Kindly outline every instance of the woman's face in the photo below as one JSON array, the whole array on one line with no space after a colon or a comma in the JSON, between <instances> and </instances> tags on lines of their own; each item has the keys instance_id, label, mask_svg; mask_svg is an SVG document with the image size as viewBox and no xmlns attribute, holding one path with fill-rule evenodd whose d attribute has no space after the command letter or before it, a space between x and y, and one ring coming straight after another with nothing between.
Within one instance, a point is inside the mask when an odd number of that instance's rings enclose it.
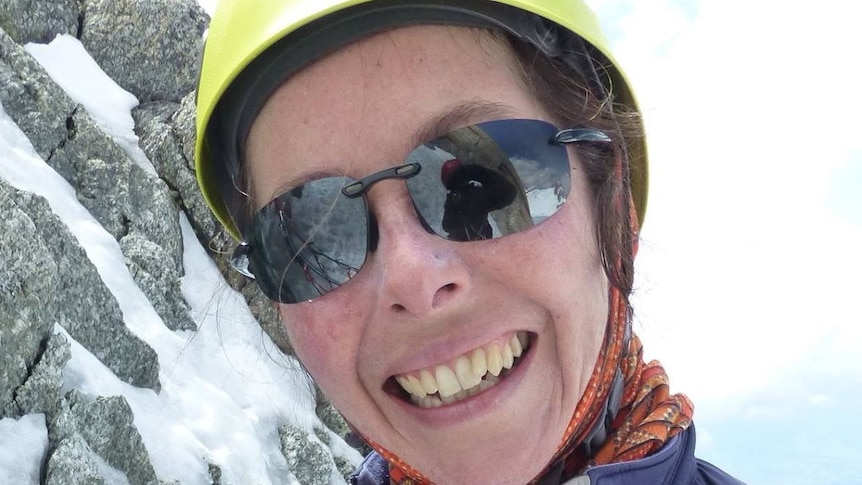
<instances>
[{"instance_id":1,"label":"woman's face","mask_svg":"<svg viewBox=\"0 0 862 485\"><path fill-rule=\"evenodd\" d=\"M451 242L422 229L403 180L384 180L371 187L366 196L379 228L379 243L357 275L338 289L310 302L278 306L293 347L317 383L353 426L438 483L524 483L540 472L555 452L597 359L607 318L607 282L596 245L594 204L577 160L573 159L572 188L566 204L551 218L527 230L498 239L475 242ZM514 56L502 42L477 30L435 26L418 26L395 30L349 45L295 75L274 94L254 124L247 147L250 180L258 207L296 183L325 174L357 178L399 164L429 127L449 129L497 118L529 118L553 121L516 74ZM519 337L526 350L498 377L477 386L467 369L482 373L483 366L497 367L510 348L516 355ZM397 381L402 381L418 395L438 386L438 395L450 393L459 374L461 387L475 386L469 394L411 400Z\"/></svg>"}]
</instances>

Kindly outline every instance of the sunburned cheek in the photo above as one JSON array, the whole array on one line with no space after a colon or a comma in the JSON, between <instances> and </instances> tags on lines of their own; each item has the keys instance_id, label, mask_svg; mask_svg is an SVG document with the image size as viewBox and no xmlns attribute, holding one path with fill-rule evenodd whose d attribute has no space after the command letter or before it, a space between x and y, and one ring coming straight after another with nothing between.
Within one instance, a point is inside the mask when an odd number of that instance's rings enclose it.
<instances>
[{"instance_id":1,"label":"sunburned cheek","mask_svg":"<svg viewBox=\"0 0 862 485\"><path fill-rule=\"evenodd\" d=\"M346 376L343 369L355 368L350 363L353 353L349 344L350 337L347 332L343 322L337 319L305 319L291 312L282 311L282 318L291 344L301 362L317 381L325 387L326 382Z\"/></svg>"}]
</instances>

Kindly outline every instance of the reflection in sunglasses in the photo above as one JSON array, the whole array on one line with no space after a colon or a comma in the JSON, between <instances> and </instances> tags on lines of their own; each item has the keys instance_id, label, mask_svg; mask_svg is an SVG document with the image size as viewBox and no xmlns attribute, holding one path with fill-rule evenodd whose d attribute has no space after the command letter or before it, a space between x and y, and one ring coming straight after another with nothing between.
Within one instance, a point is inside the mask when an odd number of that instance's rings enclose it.
<instances>
[{"instance_id":1,"label":"reflection in sunglasses","mask_svg":"<svg viewBox=\"0 0 862 485\"><path fill-rule=\"evenodd\" d=\"M378 250L377 220L366 204L366 192L377 182L390 179L404 180L420 223L429 231L451 241L472 241L497 238L525 230L553 215L566 202L571 186L571 168L566 143L597 143L607 146L612 140L599 130L576 128L561 131L548 122L537 120L511 119L491 121L461 128L416 147L402 163L355 180L348 177L327 177L310 181L279 196L262 208L253 219L245 242L235 251L234 260L243 274L253 275L266 295L282 304L310 300L332 291L361 271L367 254Z\"/></svg>"}]
</instances>

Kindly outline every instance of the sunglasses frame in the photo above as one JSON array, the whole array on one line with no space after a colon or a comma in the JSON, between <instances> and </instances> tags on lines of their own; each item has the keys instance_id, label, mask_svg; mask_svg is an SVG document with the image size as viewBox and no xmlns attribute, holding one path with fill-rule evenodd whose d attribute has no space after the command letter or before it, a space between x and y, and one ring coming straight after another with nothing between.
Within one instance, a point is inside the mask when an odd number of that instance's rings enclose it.
<instances>
[{"instance_id":1,"label":"sunglasses frame","mask_svg":"<svg viewBox=\"0 0 862 485\"><path fill-rule=\"evenodd\" d=\"M369 175L344 186L341 191L344 196L351 199L362 197L369 188L377 182L386 179L408 179L421 173L422 167L419 163L408 163L387 168ZM601 130L590 128L571 128L558 131L549 142L557 144L588 143L596 143L609 145L613 143L611 137ZM235 249L229 259L230 266L239 273L250 279L256 279L250 268L250 255L254 249L254 245L244 238ZM343 282L336 286L340 287Z\"/></svg>"}]
</instances>

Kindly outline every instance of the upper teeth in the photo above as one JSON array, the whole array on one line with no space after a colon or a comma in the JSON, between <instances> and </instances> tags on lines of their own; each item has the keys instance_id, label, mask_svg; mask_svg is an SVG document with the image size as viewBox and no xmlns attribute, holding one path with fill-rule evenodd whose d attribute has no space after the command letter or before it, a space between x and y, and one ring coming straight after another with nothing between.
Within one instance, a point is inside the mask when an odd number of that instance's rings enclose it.
<instances>
[{"instance_id":1,"label":"upper teeth","mask_svg":"<svg viewBox=\"0 0 862 485\"><path fill-rule=\"evenodd\" d=\"M417 372L396 376L397 381L405 391L409 393L413 402L426 407L442 405L477 393L490 387L498 381L497 377L503 370L512 368L515 358L520 357L528 341L527 332L518 332L506 340L494 342L484 347L477 348L462 355L446 364L442 364L423 369Z\"/></svg>"}]
</instances>

